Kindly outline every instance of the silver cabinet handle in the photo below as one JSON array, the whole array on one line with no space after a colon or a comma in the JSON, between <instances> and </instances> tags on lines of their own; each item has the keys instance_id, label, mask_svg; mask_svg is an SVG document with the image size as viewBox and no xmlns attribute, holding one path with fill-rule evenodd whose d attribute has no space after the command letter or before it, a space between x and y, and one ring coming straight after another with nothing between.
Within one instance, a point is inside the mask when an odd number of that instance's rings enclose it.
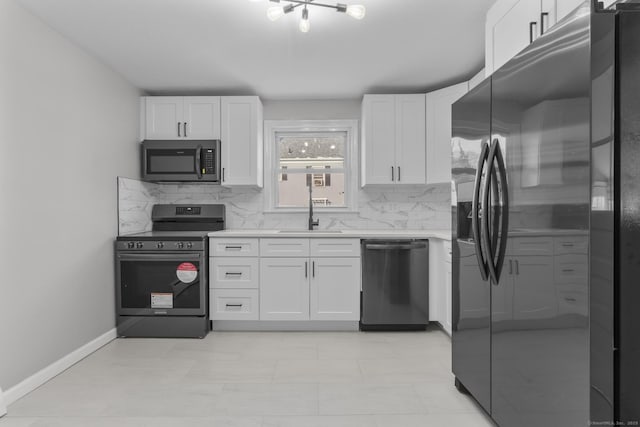
<instances>
[{"instance_id":1,"label":"silver cabinet handle","mask_svg":"<svg viewBox=\"0 0 640 427\"><path fill-rule=\"evenodd\" d=\"M305 261L305 278L309 277L308 276L308 263L309 262Z\"/></svg>"},{"instance_id":2,"label":"silver cabinet handle","mask_svg":"<svg viewBox=\"0 0 640 427\"><path fill-rule=\"evenodd\" d=\"M242 248L242 246L225 246L225 249L228 250L241 250Z\"/></svg>"},{"instance_id":3,"label":"silver cabinet handle","mask_svg":"<svg viewBox=\"0 0 640 427\"><path fill-rule=\"evenodd\" d=\"M398 182L402 181L401 180L401 170L400 166L397 167L398 171Z\"/></svg>"},{"instance_id":4,"label":"silver cabinet handle","mask_svg":"<svg viewBox=\"0 0 640 427\"><path fill-rule=\"evenodd\" d=\"M242 307L243 304L226 304L226 307Z\"/></svg>"},{"instance_id":5,"label":"silver cabinet handle","mask_svg":"<svg viewBox=\"0 0 640 427\"><path fill-rule=\"evenodd\" d=\"M315 261L312 261L312 277L315 277Z\"/></svg>"},{"instance_id":6,"label":"silver cabinet handle","mask_svg":"<svg viewBox=\"0 0 640 427\"><path fill-rule=\"evenodd\" d=\"M225 276L242 276L242 272L227 272L226 271Z\"/></svg>"},{"instance_id":7,"label":"silver cabinet handle","mask_svg":"<svg viewBox=\"0 0 640 427\"><path fill-rule=\"evenodd\" d=\"M184 133L184 137L185 137L189 136L187 134L187 122L185 122L183 123Z\"/></svg>"},{"instance_id":8,"label":"silver cabinet handle","mask_svg":"<svg viewBox=\"0 0 640 427\"><path fill-rule=\"evenodd\" d=\"M547 12L541 12L540 23L541 26L540 33L542 36L544 33L548 28L548 22L547 22L545 27L545 19L549 20L548 19L549 17L549 13Z\"/></svg>"},{"instance_id":9,"label":"silver cabinet handle","mask_svg":"<svg viewBox=\"0 0 640 427\"><path fill-rule=\"evenodd\" d=\"M535 35L534 35L537 30L537 22L533 21L529 23L529 27L530 43L534 43L533 42L535 39Z\"/></svg>"},{"instance_id":10,"label":"silver cabinet handle","mask_svg":"<svg viewBox=\"0 0 640 427\"><path fill-rule=\"evenodd\" d=\"M515 261L516 271L516 275L519 275L519 261L517 260Z\"/></svg>"},{"instance_id":11,"label":"silver cabinet handle","mask_svg":"<svg viewBox=\"0 0 640 427\"><path fill-rule=\"evenodd\" d=\"M181 137L181 135L180 122L178 122L177 125L177 129L178 137Z\"/></svg>"},{"instance_id":12,"label":"silver cabinet handle","mask_svg":"<svg viewBox=\"0 0 640 427\"><path fill-rule=\"evenodd\" d=\"M394 168L395 167L391 166L391 174L392 182L396 181L395 180L394 172Z\"/></svg>"},{"instance_id":13,"label":"silver cabinet handle","mask_svg":"<svg viewBox=\"0 0 640 427\"><path fill-rule=\"evenodd\" d=\"M224 183L225 179L225 168L222 168L222 180Z\"/></svg>"},{"instance_id":14,"label":"silver cabinet handle","mask_svg":"<svg viewBox=\"0 0 640 427\"><path fill-rule=\"evenodd\" d=\"M513 261L511 260L509 260L509 274L513 274Z\"/></svg>"}]
</instances>

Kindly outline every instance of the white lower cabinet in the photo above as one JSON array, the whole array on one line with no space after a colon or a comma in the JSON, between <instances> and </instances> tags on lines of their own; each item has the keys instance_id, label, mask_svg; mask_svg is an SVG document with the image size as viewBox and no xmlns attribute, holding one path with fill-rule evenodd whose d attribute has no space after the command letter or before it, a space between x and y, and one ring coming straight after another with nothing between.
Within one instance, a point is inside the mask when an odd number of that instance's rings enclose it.
<instances>
[{"instance_id":1,"label":"white lower cabinet","mask_svg":"<svg viewBox=\"0 0 640 427\"><path fill-rule=\"evenodd\" d=\"M211 251L210 268L210 314L212 320L308 321L360 321L361 262L360 255L360 239L346 238L212 238L210 242Z\"/></svg>"},{"instance_id":2,"label":"white lower cabinet","mask_svg":"<svg viewBox=\"0 0 640 427\"><path fill-rule=\"evenodd\" d=\"M359 239L320 238L316 239L272 239L261 239L260 246L262 256L260 260L260 320L359 320L360 316L360 264ZM277 256L277 254L297 254L298 256Z\"/></svg>"},{"instance_id":3,"label":"white lower cabinet","mask_svg":"<svg viewBox=\"0 0 640 427\"><path fill-rule=\"evenodd\" d=\"M309 262L308 258L260 258L260 277L261 281L260 292L260 320L309 320Z\"/></svg>"},{"instance_id":4,"label":"white lower cabinet","mask_svg":"<svg viewBox=\"0 0 640 427\"><path fill-rule=\"evenodd\" d=\"M446 332L451 334L452 326L452 274L451 251L451 242L447 240L443 240L432 238L429 241L429 320L439 322Z\"/></svg>"},{"instance_id":5,"label":"white lower cabinet","mask_svg":"<svg viewBox=\"0 0 640 427\"><path fill-rule=\"evenodd\" d=\"M310 320L359 320L360 316L359 310L360 288L360 258L313 258L311 262L310 299Z\"/></svg>"}]
</instances>

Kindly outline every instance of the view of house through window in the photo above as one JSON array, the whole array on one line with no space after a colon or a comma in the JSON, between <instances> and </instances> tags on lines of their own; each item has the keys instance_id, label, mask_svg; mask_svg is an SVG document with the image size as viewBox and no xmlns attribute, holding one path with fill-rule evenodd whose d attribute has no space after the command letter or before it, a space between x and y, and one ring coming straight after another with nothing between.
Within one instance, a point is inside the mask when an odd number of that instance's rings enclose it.
<instances>
[{"instance_id":1,"label":"view of house through window","mask_svg":"<svg viewBox=\"0 0 640 427\"><path fill-rule=\"evenodd\" d=\"M307 207L309 203L309 186L311 186L313 207L345 207L345 154L347 131L335 132L276 132L276 138L278 154L277 159L278 183L277 206L287 208Z\"/></svg>"}]
</instances>

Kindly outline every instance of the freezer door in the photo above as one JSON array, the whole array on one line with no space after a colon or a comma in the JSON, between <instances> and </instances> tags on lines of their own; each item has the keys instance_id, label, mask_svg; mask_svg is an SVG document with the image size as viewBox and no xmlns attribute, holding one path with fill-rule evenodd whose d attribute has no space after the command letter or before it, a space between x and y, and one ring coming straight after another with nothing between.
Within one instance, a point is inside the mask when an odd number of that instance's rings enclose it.
<instances>
[{"instance_id":1,"label":"freezer door","mask_svg":"<svg viewBox=\"0 0 640 427\"><path fill-rule=\"evenodd\" d=\"M453 211L452 234L452 370L458 382L467 389L486 411L490 411L490 287L487 264L488 254L482 252L480 235L484 232L480 215L483 208L480 203L484 198L481 192L487 177L486 169L490 135L491 101L491 79L485 81L452 106L452 207Z\"/></svg>"}]
</instances>

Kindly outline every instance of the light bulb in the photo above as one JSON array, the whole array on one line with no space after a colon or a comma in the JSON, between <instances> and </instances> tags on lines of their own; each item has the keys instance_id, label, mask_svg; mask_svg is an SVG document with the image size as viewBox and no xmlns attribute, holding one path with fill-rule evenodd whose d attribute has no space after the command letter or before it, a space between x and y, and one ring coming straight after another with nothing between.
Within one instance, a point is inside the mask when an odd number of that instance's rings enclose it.
<instances>
[{"instance_id":1,"label":"light bulb","mask_svg":"<svg viewBox=\"0 0 640 427\"><path fill-rule=\"evenodd\" d=\"M275 21L281 17L285 14L283 7L279 6L274 6L267 9L267 16L271 21Z\"/></svg>"},{"instance_id":2,"label":"light bulb","mask_svg":"<svg viewBox=\"0 0 640 427\"><path fill-rule=\"evenodd\" d=\"M308 18L308 11L305 6L305 8L302 12L302 17L299 23L299 30L304 33L307 33L310 29L310 24ZM309 145L306 142L305 145Z\"/></svg>"},{"instance_id":3,"label":"light bulb","mask_svg":"<svg viewBox=\"0 0 640 427\"><path fill-rule=\"evenodd\" d=\"M346 9L346 13L356 19L363 19L365 15L366 10L364 6L362 5L348 5Z\"/></svg>"}]
</instances>

